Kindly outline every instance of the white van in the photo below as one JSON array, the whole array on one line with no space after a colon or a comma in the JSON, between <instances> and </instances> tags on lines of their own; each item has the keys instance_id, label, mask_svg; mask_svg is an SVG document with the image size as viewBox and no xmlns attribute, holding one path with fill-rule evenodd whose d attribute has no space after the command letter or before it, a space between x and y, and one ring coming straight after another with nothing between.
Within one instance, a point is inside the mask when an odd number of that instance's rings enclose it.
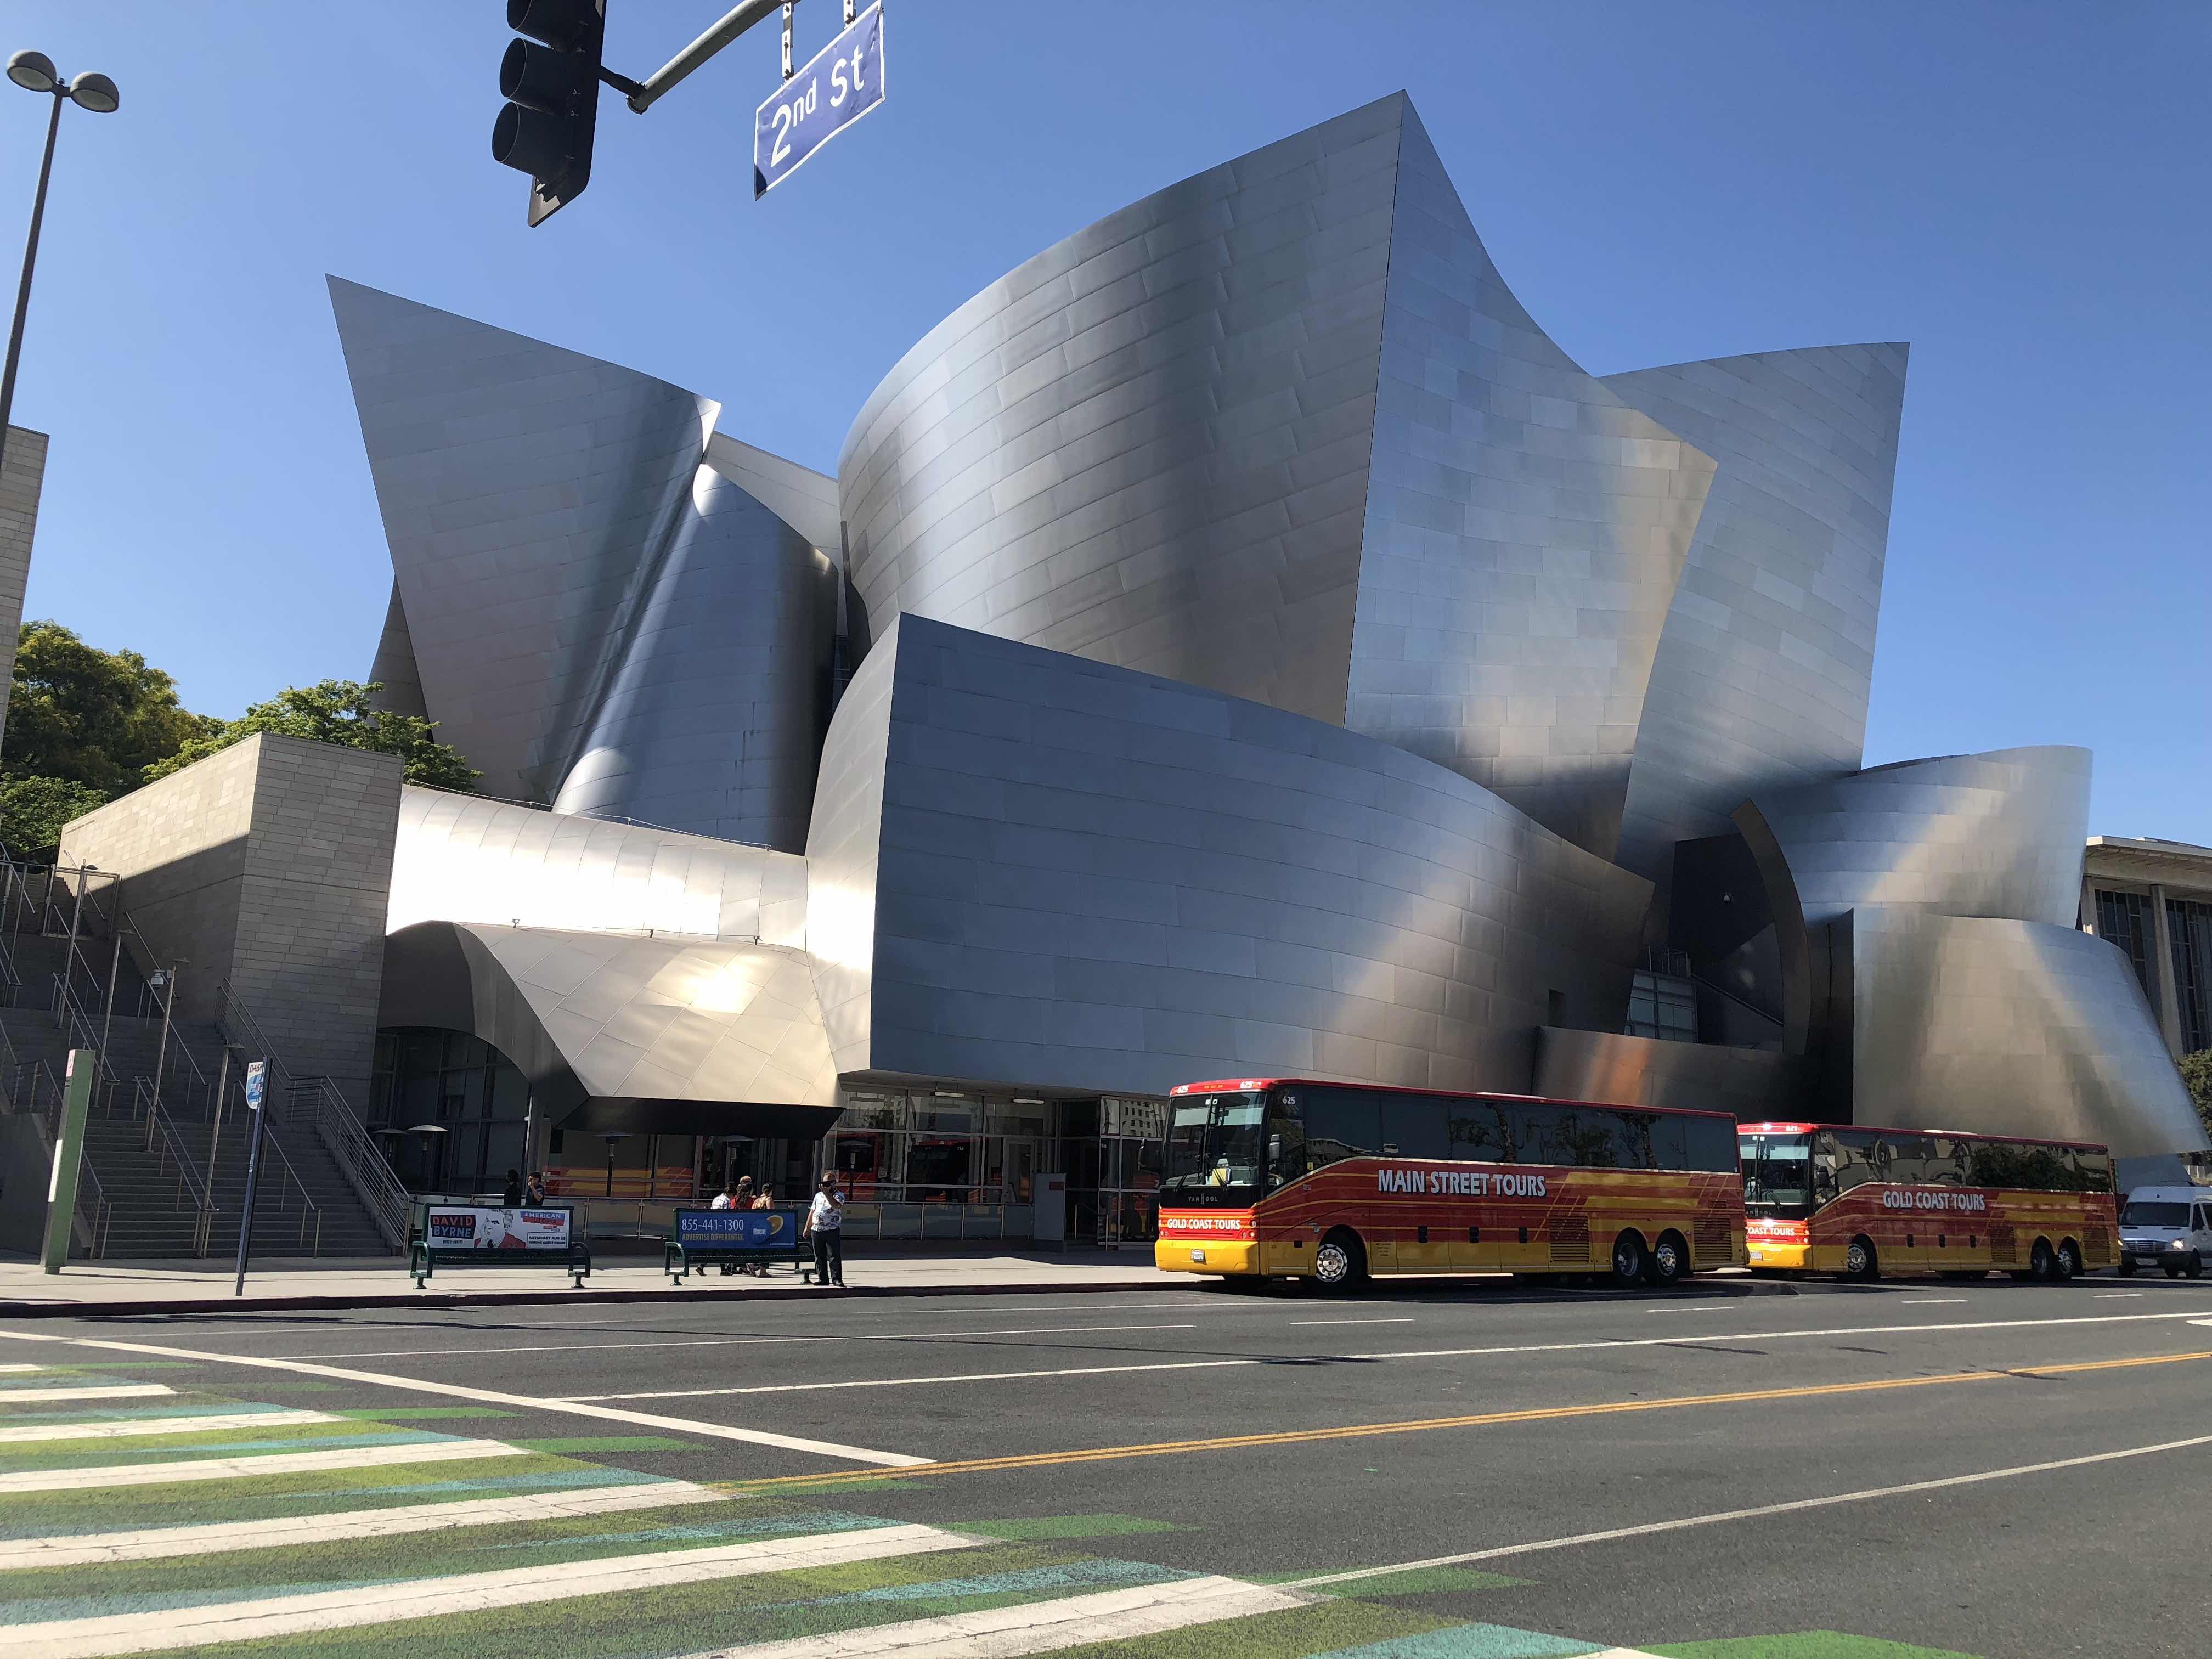
<instances>
[{"instance_id":1,"label":"white van","mask_svg":"<svg viewBox=\"0 0 2212 1659\"><path fill-rule=\"evenodd\" d=\"M2212 1188L2198 1187L2142 1187L2131 1190L2120 1214L2120 1273L2126 1276L2141 1269L2163 1268L2169 1278L2199 1278L2212 1254Z\"/></svg>"}]
</instances>

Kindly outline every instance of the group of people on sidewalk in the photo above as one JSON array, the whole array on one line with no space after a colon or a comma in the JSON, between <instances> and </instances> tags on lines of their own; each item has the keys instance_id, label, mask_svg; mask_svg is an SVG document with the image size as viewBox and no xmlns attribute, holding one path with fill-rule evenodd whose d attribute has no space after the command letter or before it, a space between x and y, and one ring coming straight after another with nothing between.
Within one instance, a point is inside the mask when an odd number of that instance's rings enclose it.
<instances>
[{"instance_id":1,"label":"group of people on sidewalk","mask_svg":"<svg viewBox=\"0 0 2212 1659\"><path fill-rule=\"evenodd\" d=\"M843 1198L832 1175L823 1176L800 1226L800 1238L811 1240L814 1260L814 1281L817 1288L843 1287L842 1237ZM749 1175L728 1185L711 1200L710 1209L768 1210L775 1207L774 1184L763 1181L757 1188ZM764 1262L753 1265L750 1270L760 1277L767 1277L768 1267ZM726 1276L739 1272L740 1263L725 1263L721 1270Z\"/></svg>"},{"instance_id":2,"label":"group of people on sidewalk","mask_svg":"<svg viewBox=\"0 0 2212 1659\"><path fill-rule=\"evenodd\" d=\"M542 1171L534 1171L525 1180L517 1170L508 1169L501 1201L503 1207L511 1208L541 1206L546 1203L548 1195L545 1178Z\"/></svg>"}]
</instances>

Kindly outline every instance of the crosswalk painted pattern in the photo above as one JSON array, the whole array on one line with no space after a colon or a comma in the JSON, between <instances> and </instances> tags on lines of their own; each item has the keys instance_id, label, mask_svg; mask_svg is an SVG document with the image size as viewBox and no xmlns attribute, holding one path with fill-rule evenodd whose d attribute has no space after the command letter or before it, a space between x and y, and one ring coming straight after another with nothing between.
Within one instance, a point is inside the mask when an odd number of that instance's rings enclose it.
<instances>
[{"instance_id":1,"label":"crosswalk painted pattern","mask_svg":"<svg viewBox=\"0 0 2212 1659\"><path fill-rule=\"evenodd\" d=\"M879 1654L927 1659L1059 1653L1151 1656L1167 1651L1334 1659L1638 1659L1632 1650L1418 1610L1385 1578L1349 1590L1248 1581L1086 1551L1085 1543L1133 1547L1158 1525L1127 1516L924 1526L822 1505L828 1492L720 1488L568 1456L575 1443L497 1439L479 1419L508 1414L484 1407L378 1410L366 1400L318 1395L314 1408L219 1395L214 1366L155 1385L126 1375L60 1367L0 1375L0 1650L14 1659L98 1659L114 1655L303 1654L323 1659L852 1659ZM427 1425L447 1417L472 1419L456 1434ZM1519 1581L1474 1574L1466 1583L1508 1586Z\"/></svg>"}]
</instances>

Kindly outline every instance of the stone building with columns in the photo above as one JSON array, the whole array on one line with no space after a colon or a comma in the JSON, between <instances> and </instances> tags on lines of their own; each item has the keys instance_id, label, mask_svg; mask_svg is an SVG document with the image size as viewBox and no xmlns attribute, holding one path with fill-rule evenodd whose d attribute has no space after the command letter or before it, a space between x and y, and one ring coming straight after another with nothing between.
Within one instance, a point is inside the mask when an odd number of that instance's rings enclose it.
<instances>
[{"instance_id":1,"label":"stone building with columns","mask_svg":"<svg viewBox=\"0 0 2212 1659\"><path fill-rule=\"evenodd\" d=\"M2212 1048L2212 848L2160 838L2091 836L2087 842L2081 904L2081 927L2117 945L2134 968L2169 1051L2176 1057Z\"/></svg>"}]
</instances>

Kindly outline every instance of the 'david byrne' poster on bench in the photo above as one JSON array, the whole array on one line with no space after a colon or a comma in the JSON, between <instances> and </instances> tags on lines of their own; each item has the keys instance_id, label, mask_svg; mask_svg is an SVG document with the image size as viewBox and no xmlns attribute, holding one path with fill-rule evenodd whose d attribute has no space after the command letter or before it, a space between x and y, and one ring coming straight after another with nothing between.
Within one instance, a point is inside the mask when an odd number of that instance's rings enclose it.
<instances>
[{"instance_id":1,"label":"'david byrne' poster on bench","mask_svg":"<svg viewBox=\"0 0 2212 1659\"><path fill-rule=\"evenodd\" d=\"M571 1211L566 1208L507 1208L494 1206L433 1206L428 1212L425 1237L430 1247L436 1249L566 1249L570 1244Z\"/></svg>"}]
</instances>

